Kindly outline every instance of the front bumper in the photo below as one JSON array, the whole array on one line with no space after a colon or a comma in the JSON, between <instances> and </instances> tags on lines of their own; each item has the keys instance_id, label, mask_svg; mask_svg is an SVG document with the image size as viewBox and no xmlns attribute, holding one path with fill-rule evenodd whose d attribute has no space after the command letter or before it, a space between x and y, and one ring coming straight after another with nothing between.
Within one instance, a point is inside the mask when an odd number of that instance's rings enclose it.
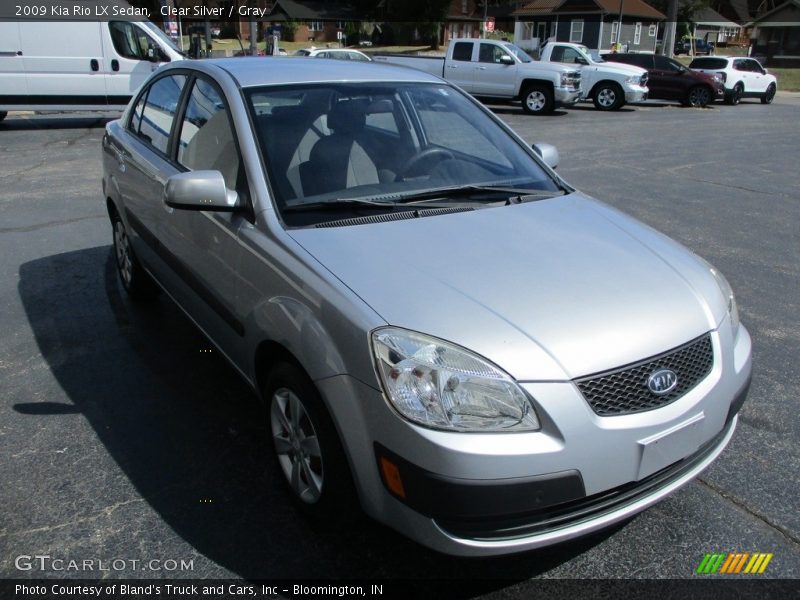
<instances>
[{"instance_id":1,"label":"front bumper","mask_svg":"<svg viewBox=\"0 0 800 600\"><path fill-rule=\"evenodd\" d=\"M751 339L742 326L734 344L727 321L711 335L716 359L711 373L684 396L655 411L600 418L589 407L573 382L527 383L521 385L534 400L543 428L535 433L475 434L443 432L417 427L398 417L378 390L343 375L317 383L332 411L347 450L365 512L424 545L445 553L466 556L499 555L529 550L588 534L636 514L692 480L722 452L735 430L736 413L744 400L751 373ZM401 499L384 480L380 466L383 456L395 465L406 488ZM655 439L656 454L645 448Z\"/></svg>"},{"instance_id":2,"label":"front bumper","mask_svg":"<svg viewBox=\"0 0 800 600\"><path fill-rule=\"evenodd\" d=\"M556 88L554 91L554 98L556 106L572 105L576 103L581 99L583 95L580 89L576 90L573 88Z\"/></svg>"},{"instance_id":3,"label":"front bumper","mask_svg":"<svg viewBox=\"0 0 800 600\"><path fill-rule=\"evenodd\" d=\"M626 85L624 90L625 92L625 99L626 103L637 103L646 101L648 97L649 88L636 85Z\"/></svg>"}]
</instances>

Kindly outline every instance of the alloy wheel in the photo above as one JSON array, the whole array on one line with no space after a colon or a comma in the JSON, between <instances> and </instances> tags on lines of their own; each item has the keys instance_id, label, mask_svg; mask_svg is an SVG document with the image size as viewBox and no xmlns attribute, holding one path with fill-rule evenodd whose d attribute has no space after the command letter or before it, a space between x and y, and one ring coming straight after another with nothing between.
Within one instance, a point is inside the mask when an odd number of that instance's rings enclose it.
<instances>
[{"instance_id":1,"label":"alloy wheel","mask_svg":"<svg viewBox=\"0 0 800 600\"><path fill-rule=\"evenodd\" d=\"M598 103L602 106L608 108L614 105L616 101L616 94L614 90L610 88L602 88L597 94Z\"/></svg>"},{"instance_id":2,"label":"alloy wheel","mask_svg":"<svg viewBox=\"0 0 800 600\"><path fill-rule=\"evenodd\" d=\"M273 440L280 466L295 495L306 504L314 504L320 500L324 479L323 461L318 436L313 424L302 402L292 390L282 387L275 391L271 400L270 421Z\"/></svg>"},{"instance_id":3,"label":"alloy wheel","mask_svg":"<svg viewBox=\"0 0 800 600\"><path fill-rule=\"evenodd\" d=\"M526 104L529 109L533 112L540 112L545 108L547 100L543 92L538 90L534 90L529 93L526 97Z\"/></svg>"},{"instance_id":4,"label":"alloy wheel","mask_svg":"<svg viewBox=\"0 0 800 600\"><path fill-rule=\"evenodd\" d=\"M126 232L124 225L121 221L117 220L114 224L114 244L118 270L126 287L131 285L133 274L133 264L129 239Z\"/></svg>"}]
</instances>

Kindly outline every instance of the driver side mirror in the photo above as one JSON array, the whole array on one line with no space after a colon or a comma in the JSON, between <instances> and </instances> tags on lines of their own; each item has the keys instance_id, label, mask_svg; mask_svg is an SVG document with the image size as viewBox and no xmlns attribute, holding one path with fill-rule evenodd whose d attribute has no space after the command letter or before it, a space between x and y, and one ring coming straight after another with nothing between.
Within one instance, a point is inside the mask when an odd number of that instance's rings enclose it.
<instances>
[{"instance_id":1,"label":"driver side mirror","mask_svg":"<svg viewBox=\"0 0 800 600\"><path fill-rule=\"evenodd\" d=\"M232 212L241 208L237 193L227 189L223 176L219 171L209 170L199 170L175 174L167 179L164 194L164 201L167 206L178 209L191 210L223 211Z\"/></svg>"},{"instance_id":2,"label":"driver side mirror","mask_svg":"<svg viewBox=\"0 0 800 600\"><path fill-rule=\"evenodd\" d=\"M584 65L584 66L589 64L587 60L585 58L581 57L576 57L575 62L577 64Z\"/></svg>"},{"instance_id":3,"label":"driver side mirror","mask_svg":"<svg viewBox=\"0 0 800 600\"><path fill-rule=\"evenodd\" d=\"M514 63L514 59L510 56L506 54L500 56L499 60L500 64L509 65L513 65Z\"/></svg>"},{"instance_id":4,"label":"driver side mirror","mask_svg":"<svg viewBox=\"0 0 800 600\"><path fill-rule=\"evenodd\" d=\"M556 147L547 143L533 143L532 148L553 171L557 168L559 161L559 154Z\"/></svg>"}]
</instances>

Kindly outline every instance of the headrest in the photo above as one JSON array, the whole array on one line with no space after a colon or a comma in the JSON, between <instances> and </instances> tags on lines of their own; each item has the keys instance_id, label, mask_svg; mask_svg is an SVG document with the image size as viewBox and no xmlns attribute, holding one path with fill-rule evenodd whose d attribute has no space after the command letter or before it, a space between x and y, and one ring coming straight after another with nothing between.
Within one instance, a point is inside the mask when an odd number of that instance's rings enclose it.
<instances>
[{"instance_id":1,"label":"headrest","mask_svg":"<svg viewBox=\"0 0 800 600\"><path fill-rule=\"evenodd\" d=\"M351 133L359 131L364 127L366 119L366 114L367 100L358 99L356 100L348 100L337 102L328 115L327 122L328 128L337 133Z\"/></svg>"}]
</instances>

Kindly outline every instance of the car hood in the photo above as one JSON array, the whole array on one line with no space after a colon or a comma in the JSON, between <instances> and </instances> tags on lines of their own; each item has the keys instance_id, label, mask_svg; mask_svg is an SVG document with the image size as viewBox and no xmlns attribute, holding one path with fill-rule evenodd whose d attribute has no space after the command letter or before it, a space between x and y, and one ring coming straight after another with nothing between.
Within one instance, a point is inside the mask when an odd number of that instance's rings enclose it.
<instances>
[{"instance_id":1,"label":"car hood","mask_svg":"<svg viewBox=\"0 0 800 600\"><path fill-rule=\"evenodd\" d=\"M622 63L618 63L610 61L599 63L594 62L587 67L601 72L618 73L627 76L636 76L640 77L647 72L647 70L639 67Z\"/></svg>"},{"instance_id":2,"label":"car hood","mask_svg":"<svg viewBox=\"0 0 800 600\"><path fill-rule=\"evenodd\" d=\"M726 306L721 293L706 264L682 246L620 212L578 193L537 202L413 219L361 225L290 230L290 236L391 325L403 327L454 342L484 356L521 381L565 380L628 364L670 349L715 328L725 314Z\"/></svg>"}]
</instances>

